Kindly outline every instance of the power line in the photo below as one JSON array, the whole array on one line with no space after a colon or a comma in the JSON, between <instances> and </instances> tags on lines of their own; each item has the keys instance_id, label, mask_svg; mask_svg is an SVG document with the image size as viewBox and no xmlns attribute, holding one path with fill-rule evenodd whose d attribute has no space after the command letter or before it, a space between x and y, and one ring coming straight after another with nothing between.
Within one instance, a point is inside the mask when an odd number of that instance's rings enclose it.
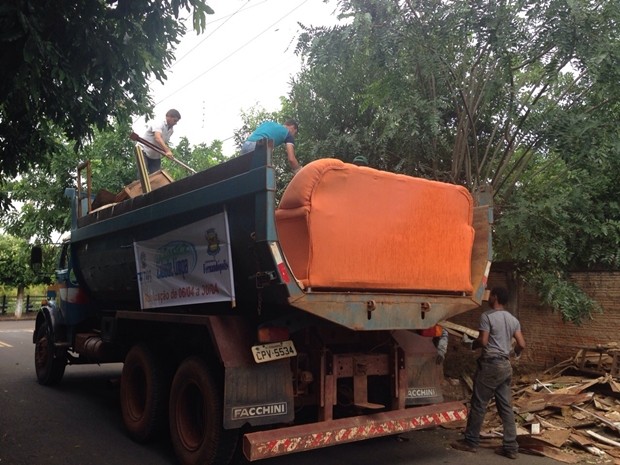
<instances>
[{"instance_id":1,"label":"power line","mask_svg":"<svg viewBox=\"0 0 620 465\"><path fill-rule=\"evenodd\" d=\"M199 42L191 49L178 59L172 64L171 68L175 66L191 53L197 48L222 27L239 12L246 7L251 0L247 0L238 10L231 14L225 17L225 21L223 22L209 34L205 37ZM263 1L254 5L250 8L256 7L262 3L264 3L268 0L263 0ZM213 23L219 21L224 18L222 18L212 22Z\"/></svg>"},{"instance_id":2,"label":"power line","mask_svg":"<svg viewBox=\"0 0 620 465\"><path fill-rule=\"evenodd\" d=\"M194 78L178 89L162 99L155 104L157 105L161 104L164 101L180 92L182 90L187 87L224 62L240 51L280 22L306 3L309 0L304 0L298 5L265 29L255 36L231 53L209 68L205 71Z\"/></svg>"}]
</instances>

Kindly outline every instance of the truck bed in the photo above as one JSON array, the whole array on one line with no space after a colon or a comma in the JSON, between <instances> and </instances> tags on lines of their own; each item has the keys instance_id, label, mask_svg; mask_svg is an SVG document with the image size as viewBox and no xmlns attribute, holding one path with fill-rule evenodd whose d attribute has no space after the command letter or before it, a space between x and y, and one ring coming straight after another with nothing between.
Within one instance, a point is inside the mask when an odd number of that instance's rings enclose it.
<instances>
[{"instance_id":1,"label":"truck bed","mask_svg":"<svg viewBox=\"0 0 620 465\"><path fill-rule=\"evenodd\" d=\"M464 188L356 166L332 159L318 160L307 165L290 183L276 212L276 179L269 152L257 152L245 155L137 197L103 208L77 219L77 226L72 232L72 241L82 262L80 271L95 301L99 295L108 305L115 300L118 310L140 310L133 243L151 238L225 210L228 216L238 311L255 310L258 305L268 306L283 315L298 311L356 330L422 329L480 305L491 258L490 227L491 211L489 206L474 206L470 195ZM169 310L195 314L209 314L215 306L196 305L189 308ZM116 289L113 298L107 292Z\"/></svg>"}]
</instances>

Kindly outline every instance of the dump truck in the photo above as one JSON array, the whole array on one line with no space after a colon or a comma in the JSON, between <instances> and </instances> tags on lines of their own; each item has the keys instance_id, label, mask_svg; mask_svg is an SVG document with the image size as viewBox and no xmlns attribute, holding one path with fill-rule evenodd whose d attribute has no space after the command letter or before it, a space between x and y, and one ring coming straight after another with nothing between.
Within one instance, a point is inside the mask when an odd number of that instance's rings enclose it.
<instances>
[{"instance_id":1,"label":"dump truck","mask_svg":"<svg viewBox=\"0 0 620 465\"><path fill-rule=\"evenodd\" d=\"M433 340L437 323L481 305L491 261L492 210L487 191L473 197L465 187L392 173L328 158L308 163L292 179L278 200L271 150L259 147L256 151L146 192L92 203L93 193L82 187L72 190L72 228L61 248L55 280L37 316L34 334L36 377L43 386L60 383L67 365L121 363L120 402L124 426L132 439L145 443L162 433L169 434L180 464L226 464L238 450L250 461L414 430L466 418L464 403L444 400L441 390L442 367L436 364ZM41 262L41 250L34 248L33 263Z\"/></svg>"}]
</instances>

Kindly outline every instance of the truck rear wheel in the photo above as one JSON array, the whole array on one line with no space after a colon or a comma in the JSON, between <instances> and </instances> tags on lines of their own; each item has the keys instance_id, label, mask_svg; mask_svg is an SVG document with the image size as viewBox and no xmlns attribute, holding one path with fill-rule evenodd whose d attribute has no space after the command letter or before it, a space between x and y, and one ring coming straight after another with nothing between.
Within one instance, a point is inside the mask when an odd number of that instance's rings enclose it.
<instances>
[{"instance_id":1,"label":"truck rear wheel","mask_svg":"<svg viewBox=\"0 0 620 465\"><path fill-rule=\"evenodd\" d=\"M35 354L35 368L38 382L42 385L51 386L59 383L64 375L66 364L65 350L56 353L54 345L54 340L51 328L45 319L36 331Z\"/></svg>"},{"instance_id":2,"label":"truck rear wheel","mask_svg":"<svg viewBox=\"0 0 620 465\"><path fill-rule=\"evenodd\" d=\"M125 358L121 378L120 400L123 419L126 428L130 436L138 442L147 442L165 427L166 421L168 397L170 378L166 364L161 358L157 357L153 350L145 344L138 344L132 347Z\"/></svg>"},{"instance_id":3,"label":"truck rear wheel","mask_svg":"<svg viewBox=\"0 0 620 465\"><path fill-rule=\"evenodd\" d=\"M170 398L170 427L171 439L178 458L183 465L223 465L229 463L234 451L238 437L238 430L224 430L223 425L222 389L218 385L206 364L203 360L197 357L189 357L179 366L172 383Z\"/></svg>"}]
</instances>

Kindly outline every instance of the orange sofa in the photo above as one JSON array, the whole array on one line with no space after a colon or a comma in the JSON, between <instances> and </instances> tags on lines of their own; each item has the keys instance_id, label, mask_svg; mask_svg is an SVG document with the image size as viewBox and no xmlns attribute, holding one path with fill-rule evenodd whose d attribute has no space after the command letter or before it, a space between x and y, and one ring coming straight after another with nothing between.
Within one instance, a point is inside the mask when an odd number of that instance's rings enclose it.
<instances>
[{"instance_id":1,"label":"orange sofa","mask_svg":"<svg viewBox=\"0 0 620 465\"><path fill-rule=\"evenodd\" d=\"M471 253L474 239L473 218L473 199L467 190L461 186L431 181L348 164L336 159L321 159L306 165L289 183L276 212L276 224L281 247L295 276L304 286L318 290L370 290L451 293L472 293L471 274Z\"/></svg>"}]
</instances>

